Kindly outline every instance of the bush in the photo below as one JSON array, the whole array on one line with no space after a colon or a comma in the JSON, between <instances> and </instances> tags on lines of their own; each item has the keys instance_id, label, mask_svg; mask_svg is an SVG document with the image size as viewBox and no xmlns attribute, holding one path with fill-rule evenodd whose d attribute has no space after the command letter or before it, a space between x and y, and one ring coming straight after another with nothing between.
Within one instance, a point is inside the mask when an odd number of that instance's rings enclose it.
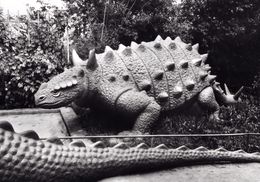
<instances>
[{"instance_id":1,"label":"bush","mask_svg":"<svg viewBox=\"0 0 260 182\"><path fill-rule=\"evenodd\" d=\"M48 7L42 4L41 11L37 11L32 8L29 14L30 18L23 16L14 19L11 16L11 21L15 20L17 23L7 22L0 11L0 27L1 31L0 42L0 52L1 50L0 59L1 78L0 99L1 101L0 108L13 108L34 107L34 98L33 96L42 82L48 81L52 76L61 72L66 64L65 59L62 40L66 24L66 17L62 15L62 12L53 7L49 7L49 11L51 8L53 14L52 18L47 18L46 13Z\"/></svg>"},{"instance_id":2,"label":"bush","mask_svg":"<svg viewBox=\"0 0 260 182\"><path fill-rule=\"evenodd\" d=\"M5 98L2 98L1 107L4 108L11 108L34 107L34 94L38 89L42 82L47 82L50 78L52 76L62 71L62 66L58 64L57 58L53 55L49 53L45 54L39 50L33 55L20 54L11 58L5 60L9 63L4 67L2 67L3 72L2 73L4 84L4 89L1 94Z\"/></svg>"}]
</instances>

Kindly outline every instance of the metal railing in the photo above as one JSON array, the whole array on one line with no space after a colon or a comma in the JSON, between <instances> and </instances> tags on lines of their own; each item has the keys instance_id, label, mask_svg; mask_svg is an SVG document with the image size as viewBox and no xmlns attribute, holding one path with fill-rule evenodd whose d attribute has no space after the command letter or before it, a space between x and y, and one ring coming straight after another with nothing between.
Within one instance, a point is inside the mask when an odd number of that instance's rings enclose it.
<instances>
[{"instance_id":1,"label":"metal railing","mask_svg":"<svg viewBox=\"0 0 260 182\"><path fill-rule=\"evenodd\" d=\"M168 137L228 137L232 136L232 137L236 136L245 137L256 136L260 136L260 133L232 133L230 134L167 134L149 135L131 135L125 136L127 135L98 135L80 136L69 136L57 137L60 139L84 139L101 138L149 138ZM47 138L41 138L41 140L45 140Z\"/></svg>"},{"instance_id":2,"label":"metal railing","mask_svg":"<svg viewBox=\"0 0 260 182\"><path fill-rule=\"evenodd\" d=\"M216 143L216 141L223 141L224 145L228 146L229 149L234 148L244 149L246 151L256 151L260 150L260 142L256 142L259 140L250 140L254 138L260 137L260 133L235 133L225 134L222 133L218 134L169 134L147 135L131 135L127 136L123 135L102 135L92 136L94 135L88 136L68 136L56 137L62 140L69 140L78 139L85 140L83 139L98 141L102 141L108 144L110 139L137 139L134 145L138 144L138 140L142 142L145 140L145 143L152 147L156 146L162 142L170 147L174 147L182 145L189 145L192 147L196 147L200 145L200 142L205 142L206 147L212 148L212 145L206 146L211 142ZM215 139L210 140L210 138L229 138L227 139L223 139L213 140ZM45 140L48 138L41 138L41 140ZM193 141L201 141L197 143ZM198 140L192 140L196 138Z\"/></svg>"}]
</instances>

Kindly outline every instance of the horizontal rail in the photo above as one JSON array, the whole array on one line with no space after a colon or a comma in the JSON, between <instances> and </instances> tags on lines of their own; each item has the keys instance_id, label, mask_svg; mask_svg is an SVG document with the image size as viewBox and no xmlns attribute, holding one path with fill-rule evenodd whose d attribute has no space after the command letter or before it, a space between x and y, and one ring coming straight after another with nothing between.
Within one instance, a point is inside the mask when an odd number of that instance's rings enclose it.
<instances>
[{"instance_id":1,"label":"horizontal rail","mask_svg":"<svg viewBox=\"0 0 260 182\"><path fill-rule=\"evenodd\" d=\"M5 110L0 110L0 116L11 115L16 115L31 114L43 114L47 113L45 114L54 113L60 113L60 109L46 109L36 108L34 109L28 108L26 109L21 109Z\"/></svg>"},{"instance_id":2,"label":"horizontal rail","mask_svg":"<svg viewBox=\"0 0 260 182\"><path fill-rule=\"evenodd\" d=\"M131 135L127 136L123 135L107 135L89 136L66 136L58 137L56 138L63 139L81 139L106 138L152 138L169 137L221 137L238 136L260 136L260 133L233 133L229 134L168 134L150 135ZM41 138L41 140L45 140L48 138Z\"/></svg>"}]
</instances>

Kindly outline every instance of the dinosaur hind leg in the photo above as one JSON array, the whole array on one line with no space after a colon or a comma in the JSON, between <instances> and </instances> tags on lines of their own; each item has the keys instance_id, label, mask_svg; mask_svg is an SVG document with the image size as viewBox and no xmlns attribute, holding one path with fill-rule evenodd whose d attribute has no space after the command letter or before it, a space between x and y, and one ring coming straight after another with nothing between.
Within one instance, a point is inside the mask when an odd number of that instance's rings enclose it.
<instances>
[{"instance_id":1,"label":"dinosaur hind leg","mask_svg":"<svg viewBox=\"0 0 260 182\"><path fill-rule=\"evenodd\" d=\"M213 89L211 87L207 87L199 93L198 98L198 102L199 106L203 109L205 109L210 112L209 121L215 120L219 121L219 105L216 100L215 97Z\"/></svg>"},{"instance_id":2,"label":"dinosaur hind leg","mask_svg":"<svg viewBox=\"0 0 260 182\"><path fill-rule=\"evenodd\" d=\"M137 116L135 123L131 132L123 132L120 134L129 133L139 133L143 134L146 133L150 133L151 128L153 124L157 121L160 113L161 108L159 104L153 99L155 98L150 97L144 92L139 92L131 90L121 95L116 104L117 111L121 111L126 112L129 114Z\"/></svg>"}]
</instances>

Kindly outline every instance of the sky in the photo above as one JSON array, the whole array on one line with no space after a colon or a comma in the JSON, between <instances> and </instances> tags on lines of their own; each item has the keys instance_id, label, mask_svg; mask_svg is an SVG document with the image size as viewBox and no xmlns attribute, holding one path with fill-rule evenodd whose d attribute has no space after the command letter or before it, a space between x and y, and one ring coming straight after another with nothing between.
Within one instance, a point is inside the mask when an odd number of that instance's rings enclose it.
<instances>
[{"instance_id":1,"label":"sky","mask_svg":"<svg viewBox=\"0 0 260 182\"><path fill-rule=\"evenodd\" d=\"M26 14L27 4L31 5L29 6L33 6L37 7L37 3L35 2L38 0L0 0L0 7L2 7L4 11L5 15L9 10L9 14L13 15L22 14ZM44 2L50 3L50 4L58 6L61 6L62 4L61 0L44 0Z\"/></svg>"},{"instance_id":2,"label":"sky","mask_svg":"<svg viewBox=\"0 0 260 182\"><path fill-rule=\"evenodd\" d=\"M25 14L26 14L27 4L30 4L30 6L34 6L37 7L37 3L35 2L38 0L0 0L0 7L2 7L4 11L4 12L6 15L8 11L10 15ZM62 1L60 0L44 0L44 1L53 5L60 6L62 6ZM176 0L177 4L178 3L182 0Z\"/></svg>"}]
</instances>

